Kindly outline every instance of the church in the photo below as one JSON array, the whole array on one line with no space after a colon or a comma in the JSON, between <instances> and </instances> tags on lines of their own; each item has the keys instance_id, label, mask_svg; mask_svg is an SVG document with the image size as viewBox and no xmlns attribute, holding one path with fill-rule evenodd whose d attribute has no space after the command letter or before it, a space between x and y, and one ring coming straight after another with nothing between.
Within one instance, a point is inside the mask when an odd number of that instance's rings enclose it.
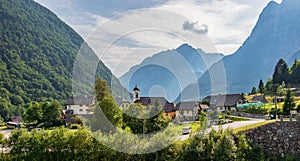
<instances>
[{"instance_id":1,"label":"church","mask_svg":"<svg viewBox=\"0 0 300 161\"><path fill-rule=\"evenodd\" d=\"M170 118L175 118L176 114L176 104L172 103L171 103L163 97L141 97L140 94L140 89L136 86L133 90L133 103L139 103L146 107L153 106L156 101L158 101L159 104L162 108L163 106L164 114Z\"/></svg>"}]
</instances>

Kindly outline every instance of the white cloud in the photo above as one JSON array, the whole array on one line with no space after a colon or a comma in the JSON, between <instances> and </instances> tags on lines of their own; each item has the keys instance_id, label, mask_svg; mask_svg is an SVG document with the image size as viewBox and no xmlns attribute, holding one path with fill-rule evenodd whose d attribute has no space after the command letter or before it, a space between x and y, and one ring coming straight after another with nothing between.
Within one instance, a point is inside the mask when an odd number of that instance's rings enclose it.
<instances>
[{"instance_id":1,"label":"white cloud","mask_svg":"<svg viewBox=\"0 0 300 161\"><path fill-rule=\"evenodd\" d=\"M238 48L249 35L257 20L259 14L270 0L187 0L183 1L179 0L172 0L159 6L154 6L147 9L130 11L112 19L107 18L100 14L84 10L75 4L79 0L55 0L51 1L41 0L37 0L55 12L61 18L81 34L84 38L103 61L117 76L121 76L125 72L131 67L141 62L144 58L163 50L175 48L185 42L209 52L220 52L226 54L231 54ZM183 29L183 24L187 21L190 28ZM207 34L196 34L200 30L207 31Z\"/></svg>"}]
</instances>

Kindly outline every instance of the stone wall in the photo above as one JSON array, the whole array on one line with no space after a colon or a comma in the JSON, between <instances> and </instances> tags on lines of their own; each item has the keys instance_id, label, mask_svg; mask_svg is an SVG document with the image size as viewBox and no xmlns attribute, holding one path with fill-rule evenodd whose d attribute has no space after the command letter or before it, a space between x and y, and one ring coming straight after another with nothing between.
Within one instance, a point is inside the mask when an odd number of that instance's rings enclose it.
<instances>
[{"instance_id":1,"label":"stone wall","mask_svg":"<svg viewBox=\"0 0 300 161\"><path fill-rule=\"evenodd\" d=\"M285 121L281 122L279 121L277 122L276 122L261 126L250 130L245 133L247 137L247 138L251 139L254 143L261 145L264 149L272 154L279 155L283 157L287 155L287 154L294 155L300 155L300 121Z\"/></svg>"}]
</instances>

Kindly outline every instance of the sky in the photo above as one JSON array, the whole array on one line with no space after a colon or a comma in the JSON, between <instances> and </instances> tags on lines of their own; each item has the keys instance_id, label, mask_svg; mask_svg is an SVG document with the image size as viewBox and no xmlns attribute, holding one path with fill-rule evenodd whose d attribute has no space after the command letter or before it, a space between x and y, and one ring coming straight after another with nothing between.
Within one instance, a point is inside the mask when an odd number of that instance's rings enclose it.
<instances>
[{"instance_id":1,"label":"sky","mask_svg":"<svg viewBox=\"0 0 300 161\"><path fill-rule=\"evenodd\" d=\"M211 53L222 53L225 55L233 54L242 44L250 34L259 16L263 9L271 0L138 0L88 0L34 0L49 9L81 35L98 56L111 70L117 77L121 76L133 66L138 64L146 58L162 51L179 47L182 43L187 43L196 48L200 48L206 52ZM277 3L281 3L281 0L276 0Z\"/></svg>"}]
</instances>

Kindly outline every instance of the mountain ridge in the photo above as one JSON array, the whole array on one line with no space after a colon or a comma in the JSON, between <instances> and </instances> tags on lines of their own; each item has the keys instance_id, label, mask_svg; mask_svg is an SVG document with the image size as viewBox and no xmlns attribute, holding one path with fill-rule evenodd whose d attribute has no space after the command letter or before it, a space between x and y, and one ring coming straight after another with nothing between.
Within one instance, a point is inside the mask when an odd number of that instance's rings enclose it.
<instances>
[{"instance_id":1,"label":"mountain ridge","mask_svg":"<svg viewBox=\"0 0 300 161\"><path fill-rule=\"evenodd\" d=\"M0 111L3 117L10 115L17 115L21 114L23 108L26 103L34 101L56 100L65 101L68 96L80 94L92 94L93 85L95 77L101 77L108 81L109 86L113 88L112 91L114 95L122 95L127 92L118 81L116 77L112 75L111 71L101 62L92 50L74 30L56 16L53 12L42 6L32 0L16 1L12 1L0 0L0 16L1 20L0 25L0 69L1 73L0 82ZM73 80L73 68L77 58L79 52L85 56L84 60L76 64L79 70L83 73L81 77L77 82ZM90 75L89 69L94 65L96 75Z\"/></svg>"},{"instance_id":2,"label":"mountain ridge","mask_svg":"<svg viewBox=\"0 0 300 161\"><path fill-rule=\"evenodd\" d=\"M134 88L137 84L141 90L141 94L147 96L157 96L159 92L155 92L151 93L152 88L158 86L164 90L164 94L167 94L166 98L170 101L174 100L178 96L180 92L184 87L190 83L195 82L208 67L223 57L223 54L215 53L217 54L211 54L205 53L200 49L196 49L188 44L183 44L175 49L163 51L153 55L153 56L146 58L138 65L134 66L126 73L120 77L120 81L124 87L125 87L129 90Z\"/></svg>"},{"instance_id":3,"label":"mountain ridge","mask_svg":"<svg viewBox=\"0 0 300 161\"><path fill-rule=\"evenodd\" d=\"M230 93L234 93L249 92L253 86L257 86L257 84L260 79L267 80L273 74L273 68L278 60L281 58L288 60L300 47L300 31L298 30L300 27L300 20L297 18L300 13L300 5L299 1L290 0L286 0L279 4L275 2L271 2L265 7L260 15L258 20L250 35L239 49L231 55L225 57L220 61L211 66L209 70L207 71L199 78L198 83L190 86L198 86L202 98L209 94ZM214 89L209 88L212 86L210 79L209 72L215 72L219 70L223 70L226 77L222 79L225 83L221 86L215 85ZM188 94L188 89L183 93ZM189 87L190 90L193 87Z\"/></svg>"}]
</instances>

